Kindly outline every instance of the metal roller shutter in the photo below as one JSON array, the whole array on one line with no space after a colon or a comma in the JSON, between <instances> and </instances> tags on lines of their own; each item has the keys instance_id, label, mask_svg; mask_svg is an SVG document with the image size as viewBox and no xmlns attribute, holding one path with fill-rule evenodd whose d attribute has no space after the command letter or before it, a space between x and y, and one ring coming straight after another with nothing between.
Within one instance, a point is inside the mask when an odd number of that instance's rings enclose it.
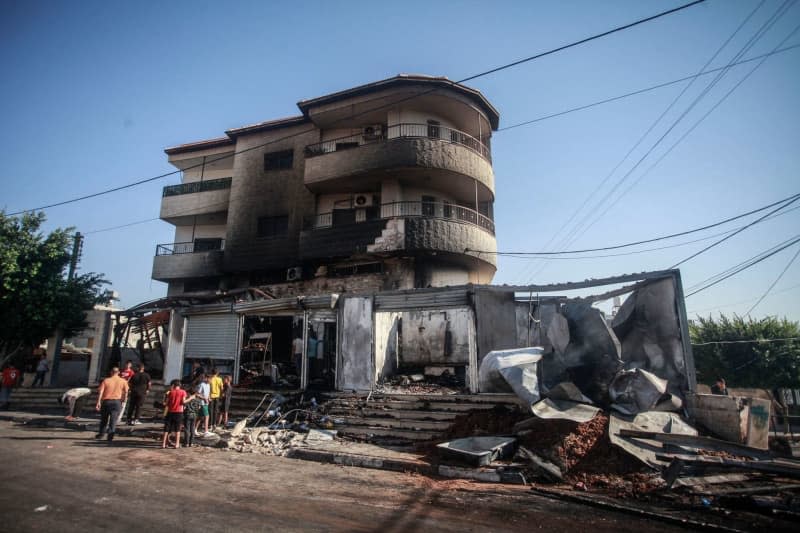
<instances>
[{"instance_id":1,"label":"metal roller shutter","mask_svg":"<svg viewBox=\"0 0 800 533\"><path fill-rule=\"evenodd\" d=\"M375 295L375 311L398 311L428 309L439 309L453 307L464 307L469 305L468 291L462 288L458 289L441 288L443 289L423 289L404 291L379 293Z\"/></svg>"},{"instance_id":2,"label":"metal roller shutter","mask_svg":"<svg viewBox=\"0 0 800 533\"><path fill-rule=\"evenodd\" d=\"M187 317L186 333L184 349L185 357L192 358L235 359L237 351L237 343L239 323L238 315L231 313L223 314L209 314L191 315Z\"/></svg>"}]
</instances>

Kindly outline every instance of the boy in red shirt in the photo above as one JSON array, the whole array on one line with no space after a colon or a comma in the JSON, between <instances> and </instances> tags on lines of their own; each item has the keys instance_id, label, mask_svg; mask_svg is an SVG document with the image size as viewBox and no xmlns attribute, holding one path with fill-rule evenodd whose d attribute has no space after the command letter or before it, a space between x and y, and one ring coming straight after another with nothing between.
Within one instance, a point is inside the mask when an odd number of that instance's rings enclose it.
<instances>
[{"instance_id":1,"label":"boy in red shirt","mask_svg":"<svg viewBox=\"0 0 800 533\"><path fill-rule=\"evenodd\" d=\"M8 364L2 372L2 379L0 391L0 408L8 408L11 392L19 383L21 373L12 364Z\"/></svg>"},{"instance_id":2,"label":"boy in red shirt","mask_svg":"<svg viewBox=\"0 0 800 533\"><path fill-rule=\"evenodd\" d=\"M167 414L165 418L165 424L162 442L162 448L166 448L170 432L175 434L175 448L180 448L180 432L183 415L184 406L184 402L186 398L186 392L180 387L181 381L176 379L170 382L171 387L166 396L166 400Z\"/></svg>"}]
</instances>

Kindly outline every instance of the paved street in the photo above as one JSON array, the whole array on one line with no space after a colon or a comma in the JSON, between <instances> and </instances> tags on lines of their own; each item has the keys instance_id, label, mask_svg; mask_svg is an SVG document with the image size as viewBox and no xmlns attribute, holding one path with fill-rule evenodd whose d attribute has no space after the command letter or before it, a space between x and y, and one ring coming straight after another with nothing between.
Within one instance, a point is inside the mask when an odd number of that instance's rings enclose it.
<instances>
[{"instance_id":1,"label":"paved street","mask_svg":"<svg viewBox=\"0 0 800 533\"><path fill-rule=\"evenodd\" d=\"M93 439L91 433L60 429L36 429L1 421L0 426L0 460L4 466L0 505L4 531L273 531L529 531L536 528L553 531L683 531L664 524L535 496L523 487L505 487L460 481L434 481L422 476L331 465L282 458L198 448L162 451L155 442L137 438L120 438L111 445Z\"/></svg>"}]
</instances>

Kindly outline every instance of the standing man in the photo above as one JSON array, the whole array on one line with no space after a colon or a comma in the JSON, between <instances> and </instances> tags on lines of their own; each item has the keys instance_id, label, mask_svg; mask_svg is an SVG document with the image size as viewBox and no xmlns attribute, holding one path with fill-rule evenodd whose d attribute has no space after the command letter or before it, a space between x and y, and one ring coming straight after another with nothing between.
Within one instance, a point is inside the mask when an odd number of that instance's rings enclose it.
<instances>
[{"instance_id":1,"label":"standing man","mask_svg":"<svg viewBox=\"0 0 800 533\"><path fill-rule=\"evenodd\" d=\"M219 370L213 367L212 376L209 381L210 393L209 413L212 429L214 429L219 422L218 419L220 412L220 399L222 395L223 387L223 381L219 374Z\"/></svg>"},{"instance_id":2,"label":"standing man","mask_svg":"<svg viewBox=\"0 0 800 533\"><path fill-rule=\"evenodd\" d=\"M202 401L202 407L196 425L196 433L198 433L200 421L202 420L204 428L203 437L209 437L214 435L209 430L209 412L208 408L210 400L210 388L207 375L203 374L200 379L195 391L195 396Z\"/></svg>"},{"instance_id":3,"label":"standing man","mask_svg":"<svg viewBox=\"0 0 800 533\"><path fill-rule=\"evenodd\" d=\"M108 428L107 441L113 441L117 422L120 412L123 399L127 397L129 388L127 381L119 377L119 367L113 367L110 372L109 377L103 380L100 385L98 393L98 399L95 409L100 412L101 417L99 431L95 438L99 439L103 437L107 426Z\"/></svg>"},{"instance_id":4,"label":"standing man","mask_svg":"<svg viewBox=\"0 0 800 533\"><path fill-rule=\"evenodd\" d=\"M49 370L49 365L46 354L42 354L38 363L36 367L36 375L34 381L31 386L32 388L39 384L40 386L44 386L44 380L46 375Z\"/></svg>"},{"instance_id":5,"label":"standing man","mask_svg":"<svg viewBox=\"0 0 800 533\"><path fill-rule=\"evenodd\" d=\"M2 378L0 390L0 408L7 409L9 406L9 402L12 390L14 388L20 383L21 372L13 366L13 364L9 363L2 372Z\"/></svg>"},{"instance_id":6,"label":"standing man","mask_svg":"<svg viewBox=\"0 0 800 533\"><path fill-rule=\"evenodd\" d=\"M711 386L711 393L717 395L728 395L728 391L725 379L721 377L718 377L714 385Z\"/></svg>"},{"instance_id":7,"label":"standing man","mask_svg":"<svg viewBox=\"0 0 800 533\"><path fill-rule=\"evenodd\" d=\"M295 364L297 372L297 377L300 378L302 374L302 362L303 342L302 335L303 334L299 333L294 339L292 343L293 349L293 360Z\"/></svg>"},{"instance_id":8,"label":"standing man","mask_svg":"<svg viewBox=\"0 0 800 533\"><path fill-rule=\"evenodd\" d=\"M129 384L131 391L129 405L127 415L127 425L136 425L140 424L139 418L140 414L140 410L151 387L151 378L145 370L144 364L140 363L138 367L138 372L129 380Z\"/></svg>"},{"instance_id":9,"label":"standing man","mask_svg":"<svg viewBox=\"0 0 800 533\"><path fill-rule=\"evenodd\" d=\"M133 368L133 364L131 360L127 360L123 369L119 372L119 377L123 379L127 382L130 382L130 379L135 375L135 371ZM122 402L117 420L117 424L120 424L127 410L126 408L128 403L128 395L122 398Z\"/></svg>"}]
</instances>

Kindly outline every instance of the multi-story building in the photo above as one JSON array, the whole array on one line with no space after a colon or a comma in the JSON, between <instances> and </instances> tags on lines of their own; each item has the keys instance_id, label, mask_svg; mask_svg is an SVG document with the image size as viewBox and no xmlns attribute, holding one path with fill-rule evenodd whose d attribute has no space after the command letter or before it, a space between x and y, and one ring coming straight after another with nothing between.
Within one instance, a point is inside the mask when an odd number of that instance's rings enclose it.
<instances>
[{"instance_id":1,"label":"multi-story building","mask_svg":"<svg viewBox=\"0 0 800 533\"><path fill-rule=\"evenodd\" d=\"M175 226L174 243L158 244L151 277L169 284L168 296L266 285L277 295L404 289L491 282L496 269L495 253L496 247L493 216L494 184L490 145L491 134L498 126L499 114L480 92L440 77L402 75L298 103L301 115L228 130L223 138L201 141L165 149L171 164L182 170L182 184L164 187L160 217Z\"/></svg>"}]
</instances>

